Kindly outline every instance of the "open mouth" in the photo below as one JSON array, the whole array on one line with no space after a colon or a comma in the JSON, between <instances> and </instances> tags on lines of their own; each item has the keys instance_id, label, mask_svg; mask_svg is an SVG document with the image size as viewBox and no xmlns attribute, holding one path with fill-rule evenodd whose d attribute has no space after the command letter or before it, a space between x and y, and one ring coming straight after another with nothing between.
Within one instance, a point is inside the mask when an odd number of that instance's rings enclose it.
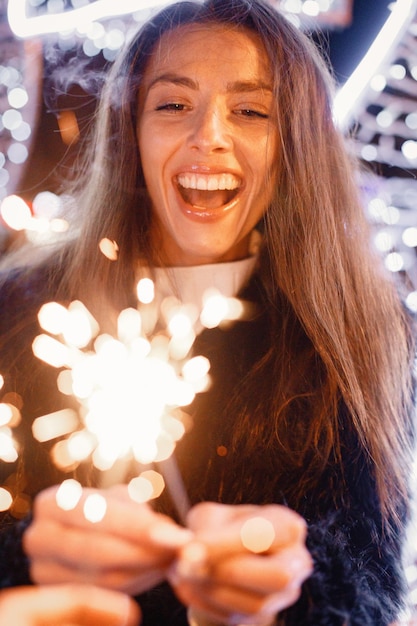
<instances>
[{"instance_id":1,"label":"open mouth","mask_svg":"<svg viewBox=\"0 0 417 626\"><path fill-rule=\"evenodd\" d=\"M183 201L197 209L212 210L219 209L231 203L238 195L241 182L237 177L229 173L215 174L205 174L188 173L178 175L176 179L178 189Z\"/></svg>"}]
</instances>

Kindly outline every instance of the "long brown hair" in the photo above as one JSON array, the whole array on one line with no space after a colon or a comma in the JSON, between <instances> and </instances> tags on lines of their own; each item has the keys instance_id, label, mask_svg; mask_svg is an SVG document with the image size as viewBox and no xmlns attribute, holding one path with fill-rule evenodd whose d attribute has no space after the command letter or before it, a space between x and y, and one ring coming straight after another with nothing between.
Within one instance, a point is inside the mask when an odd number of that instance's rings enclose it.
<instances>
[{"instance_id":1,"label":"long brown hair","mask_svg":"<svg viewBox=\"0 0 417 626\"><path fill-rule=\"evenodd\" d=\"M393 515L398 495L406 497L411 450L408 442L406 417L411 412L411 330L394 287L371 250L368 226L357 189L356 168L331 117L332 80L316 47L272 7L260 0L208 0L202 3L182 2L168 6L141 29L115 63L108 76L97 115L96 130L86 159L87 167L71 192L80 214L79 236L64 250L65 268L63 275L64 293L90 300L99 293L119 307L126 305L132 293L135 266L139 258L152 260L147 236L151 209L142 174L136 138L138 92L148 60L163 33L195 23L220 24L256 31L268 54L274 78L276 112L280 145L274 197L263 221L264 239L261 268L272 315L280 332L261 366L248 374L249 388L269 390L275 421L263 425L265 439L274 435L287 453L287 461L297 467L314 453L306 473L313 484L331 455L341 459L338 441L338 412L342 402L349 411L352 426L373 467L383 512ZM308 430L294 457L290 455L291 413L301 408L300 398L310 398L304 411L310 411ZM111 262L101 254L98 244L105 237L117 242L119 250L118 262ZM248 416L248 407L241 407L241 431L248 442L257 440L250 437L253 421ZM260 413L264 405L256 394L252 414ZM300 499L308 483L300 482L293 500ZM300 339L304 334L307 342L300 353ZM317 365L314 377L309 369ZM300 381L313 381L300 386Z\"/></svg>"}]
</instances>

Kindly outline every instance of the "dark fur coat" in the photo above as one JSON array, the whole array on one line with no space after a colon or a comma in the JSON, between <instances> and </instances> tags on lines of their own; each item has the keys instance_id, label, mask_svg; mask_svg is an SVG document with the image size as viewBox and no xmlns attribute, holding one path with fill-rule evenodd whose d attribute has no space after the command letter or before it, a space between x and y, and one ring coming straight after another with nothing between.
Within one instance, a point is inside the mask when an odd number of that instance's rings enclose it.
<instances>
[{"instance_id":1,"label":"dark fur coat","mask_svg":"<svg viewBox=\"0 0 417 626\"><path fill-rule=\"evenodd\" d=\"M278 481L274 470L277 454L273 444L260 445L249 459L236 449L222 457L217 451L228 450L233 425L233 414L225 414L224 408L241 383L250 366L262 357L268 344L268 315L262 310L253 320L240 322L229 328L204 331L197 340L195 352L206 354L210 358L213 384L208 392L199 395L191 408L193 427L177 446L177 456L192 502L215 500L227 503L282 503L297 509L308 522L308 546L314 561L314 573L305 583L300 601L277 617L277 624L288 626L388 626L396 619L404 598L404 585L401 558L404 531L401 526L389 534L383 530L378 500L369 460L349 427L349 416L342 406L340 412L340 437L344 460L343 468L330 462L323 471L321 479L295 507L289 496L291 483L300 479L303 468ZM42 303L54 299L54 286L48 272L42 271L26 281L7 280L0 292L0 336L9 338L1 344L0 371L6 379L2 395L16 391L23 396L22 423L15 431L22 450L20 457L24 464L2 464L0 482L31 497L45 487L63 479L51 462L47 445L34 442L30 430L31 421L36 417L60 408L60 402L68 403L56 390L56 371L34 358L31 347L33 337L39 333L36 315ZM31 518L29 513L18 521L8 515L4 516L0 536L0 587L29 583L28 562L21 548L21 534ZM183 626L187 624L185 610L176 599L167 583L144 594L138 599L142 608L144 626ZM246 296L260 299L255 279ZM397 510L407 517L406 503L398 502ZM169 512L170 505L167 499L159 505Z\"/></svg>"}]
</instances>

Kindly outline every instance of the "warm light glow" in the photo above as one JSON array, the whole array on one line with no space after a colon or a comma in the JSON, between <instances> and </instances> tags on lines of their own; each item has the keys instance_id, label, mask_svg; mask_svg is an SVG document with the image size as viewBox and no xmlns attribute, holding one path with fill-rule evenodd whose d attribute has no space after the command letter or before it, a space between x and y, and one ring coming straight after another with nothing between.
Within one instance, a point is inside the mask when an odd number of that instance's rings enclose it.
<instances>
[{"instance_id":1,"label":"warm light glow","mask_svg":"<svg viewBox=\"0 0 417 626\"><path fill-rule=\"evenodd\" d=\"M121 312L118 317L118 335L122 342L129 342L140 336L142 329L142 319L139 311L129 307ZM150 349L150 345L147 341L146 354Z\"/></svg>"},{"instance_id":2,"label":"warm light glow","mask_svg":"<svg viewBox=\"0 0 417 626\"><path fill-rule=\"evenodd\" d=\"M9 510L13 502L13 499L11 493L6 489L2 487L0 487L0 511L4 511Z\"/></svg>"},{"instance_id":3,"label":"warm light glow","mask_svg":"<svg viewBox=\"0 0 417 626\"><path fill-rule=\"evenodd\" d=\"M68 439L67 442L67 449L70 459L76 462L80 462L88 458L92 453L94 449L95 443L94 439L89 432L82 431L73 433Z\"/></svg>"},{"instance_id":4,"label":"warm light glow","mask_svg":"<svg viewBox=\"0 0 417 626\"><path fill-rule=\"evenodd\" d=\"M107 238L103 238L99 244L99 248L103 255L107 257L109 260L116 261L118 257L119 248L116 242L111 240Z\"/></svg>"},{"instance_id":5,"label":"warm light glow","mask_svg":"<svg viewBox=\"0 0 417 626\"><path fill-rule=\"evenodd\" d=\"M5 403L0 403L0 426L4 426L9 424L12 418L13 414L10 405L9 405Z\"/></svg>"},{"instance_id":6,"label":"warm light glow","mask_svg":"<svg viewBox=\"0 0 417 626\"><path fill-rule=\"evenodd\" d=\"M210 368L210 364L209 360L205 357L201 356L196 356L185 363L183 369L183 374L185 379L190 382L194 382L200 380L206 376Z\"/></svg>"},{"instance_id":7,"label":"warm light glow","mask_svg":"<svg viewBox=\"0 0 417 626\"><path fill-rule=\"evenodd\" d=\"M79 348L83 348L87 346L98 331L98 325L85 306L80 301L75 301L70 304L68 311L69 315L67 317L66 323L62 333L67 344Z\"/></svg>"},{"instance_id":8,"label":"warm light glow","mask_svg":"<svg viewBox=\"0 0 417 626\"><path fill-rule=\"evenodd\" d=\"M32 431L36 440L43 442L71 433L76 429L79 423L78 415L74 410L68 409L63 409L58 411L45 415L35 419L32 426Z\"/></svg>"},{"instance_id":9,"label":"warm light glow","mask_svg":"<svg viewBox=\"0 0 417 626\"><path fill-rule=\"evenodd\" d=\"M90 313L78 302L71 303L67 310L53 301L43 306L39 313L39 318L44 329L61 337L63 341L45 334L37 337L34 343L35 354L49 363L70 368L58 375L58 386L66 395L75 395L83 407L82 418L85 429L70 436L65 447L57 447L55 453L63 456L60 465L83 460L92 453L94 462L99 469L108 469L119 459L132 455L140 463L158 462L172 455L176 442L184 433L183 424L170 413L174 408L189 405L197 392L208 385L209 360L196 356L187 363L172 360L170 337L158 334L149 341L142 333L142 320L140 312L132 308L122 311L118 319L118 339L105 334L96 337L93 351L85 349L68 330L69 320L77 313L72 323L75 335L87 327L81 334L91 341L96 330L90 327ZM54 421L47 415L35 422L37 437L45 440L76 429L77 424L72 414L64 413ZM183 325L173 324L171 331L183 332ZM77 343L77 350L71 347Z\"/></svg>"},{"instance_id":10,"label":"warm light glow","mask_svg":"<svg viewBox=\"0 0 417 626\"><path fill-rule=\"evenodd\" d=\"M153 488L152 483L145 478L141 477L136 477L130 481L128 487L128 491L130 498L136 502L141 503L147 502L152 499L153 495Z\"/></svg>"},{"instance_id":11,"label":"warm light glow","mask_svg":"<svg viewBox=\"0 0 417 626\"><path fill-rule=\"evenodd\" d=\"M67 346L64 345L59 341L47 335L43 334L36 337L33 342L32 347L34 353L36 357L57 368L67 365L71 362L70 351Z\"/></svg>"},{"instance_id":12,"label":"warm light glow","mask_svg":"<svg viewBox=\"0 0 417 626\"><path fill-rule=\"evenodd\" d=\"M240 535L243 546L248 550L254 553L260 553L267 552L271 547L275 539L275 530L273 524L268 520L262 517L253 517L245 522L241 528Z\"/></svg>"},{"instance_id":13,"label":"warm light glow","mask_svg":"<svg viewBox=\"0 0 417 626\"><path fill-rule=\"evenodd\" d=\"M7 426L14 427L19 424L21 420L21 416L20 412L17 407L9 403L0 403L0 426Z\"/></svg>"},{"instance_id":14,"label":"warm light glow","mask_svg":"<svg viewBox=\"0 0 417 626\"><path fill-rule=\"evenodd\" d=\"M28 225L32 217L30 208L23 199L15 195L10 195L3 200L0 207L1 216L9 228L18 231L24 230Z\"/></svg>"},{"instance_id":15,"label":"warm light glow","mask_svg":"<svg viewBox=\"0 0 417 626\"><path fill-rule=\"evenodd\" d=\"M160 473L153 470L143 471L138 477L133 479L129 482L128 489L129 494L132 499L133 500L140 503L146 502L152 499L159 497L165 488L165 482L163 477Z\"/></svg>"},{"instance_id":16,"label":"warm light glow","mask_svg":"<svg viewBox=\"0 0 417 626\"><path fill-rule=\"evenodd\" d=\"M180 408L191 404L196 394L208 388L210 363L207 358L197 355L191 358L189 354L195 338L194 323L198 321L198 313L195 307L183 304L174 298L165 298L158 308L154 302L155 287L151 279L139 280L138 293L147 304L140 301L139 309L129 308L122 311L117 319L117 337L99 333L98 325L82 303L75 301L66 308L55 302L46 303L40 310L38 317L42 328L51 334L40 334L32 345L36 356L62 370L57 376L57 386L63 394L75 397L79 401L80 411L76 414L70 411L64 411L38 418L34 423L34 433L38 440L44 441L68 434L66 439L55 444L51 452L54 463L60 468L70 471L89 458L98 470L117 473L135 461L141 464L170 463L170 475L177 471L172 457L176 444L185 433L184 416ZM144 472L131 483L132 498L141 502L157 497L165 487L159 474ZM221 322L221 312L232 317L241 309L234 298L224 298L216 291L208 294L206 305L208 309L214 309L216 321ZM173 480L164 475L173 499L181 502L181 514L184 518L186 497L179 475ZM94 511L85 513L91 521L99 521L101 508L98 513Z\"/></svg>"},{"instance_id":17,"label":"warm light glow","mask_svg":"<svg viewBox=\"0 0 417 626\"><path fill-rule=\"evenodd\" d=\"M82 488L81 484L77 481L73 479L67 479L62 482L58 489L56 496L56 501L58 506L62 509L67 511L75 509L79 502L81 498L82 494Z\"/></svg>"},{"instance_id":18,"label":"warm light glow","mask_svg":"<svg viewBox=\"0 0 417 626\"><path fill-rule=\"evenodd\" d=\"M137 294L139 302L143 304L149 304L154 300L155 294L154 284L152 280L148 278L144 278L139 280L137 286Z\"/></svg>"},{"instance_id":19,"label":"warm light glow","mask_svg":"<svg viewBox=\"0 0 417 626\"><path fill-rule=\"evenodd\" d=\"M106 513L107 509L107 502L105 498L99 493L89 495L86 499L83 509L84 513L86 519L92 523L97 523L101 521L104 517Z\"/></svg>"},{"instance_id":20,"label":"warm light glow","mask_svg":"<svg viewBox=\"0 0 417 626\"><path fill-rule=\"evenodd\" d=\"M42 329L50 333L57 335L62 334L68 319L68 310L62 305L56 302L48 302L42 306L38 314L38 320Z\"/></svg>"},{"instance_id":21,"label":"warm light glow","mask_svg":"<svg viewBox=\"0 0 417 626\"><path fill-rule=\"evenodd\" d=\"M12 437L12 433L11 429L5 426L0 428L0 459L6 462L11 463L15 462L18 458L18 454Z\"/></svg>"},{"instance_id":22,"label":"warm light glow","mask_svg":"<svg viewBox=\"0 0 417 626\"><path fill-rule=\"evenodd\" d=\"M34 214L40 217L44 217L48 219L54 218L60 212L62 208L62 199L57 195L51 192L47 191L37 193L33 200L33 210Z\"/></svg>"},{"instance_id":23,"label":"warm light glow","mask_svg":"<svg viewBox=\"0 0 417 626\"><path fill-rule=\"evenodd\" d=\"M70 110L60 111L57 117L57 121L63 143L67 145L71 145L75 143L79 140L80 134L78 123L76 116L74 112Z\"/></svg>"},{"instance_id":24,"label":"warm light glow","mask_svg":"<svg viewBox=\"0 0 417 626\"><path fill-rule=\"evenodd\" d=\"M243 316L244 310L243 303L236 298L227 298L220 293L217 289L208 289L205 293L203 299L203 308L200 317L201 323L207 328L213 328L217 326L223 321L237 320Z\"/></svg>"}]
</instances>

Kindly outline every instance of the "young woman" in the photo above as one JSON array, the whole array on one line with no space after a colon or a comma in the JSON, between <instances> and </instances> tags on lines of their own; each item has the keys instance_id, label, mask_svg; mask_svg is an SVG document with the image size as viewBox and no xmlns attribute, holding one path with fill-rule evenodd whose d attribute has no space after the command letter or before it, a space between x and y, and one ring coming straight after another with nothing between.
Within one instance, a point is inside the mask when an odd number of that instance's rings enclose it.
<instances>
[{"instance_id":1,"label":"young woman","mask_svg":"<svg viewBox=\"0 0 417 626\"><path fill-rule=\"evenodd\" d=\"M31 524L4 520L1 574L4 586L25 583L32 582L90 582L138 596L145 625L248 624L386 626L398 617L405 595L401 558L408 512L408 479L412 453L412 380L413 344L411 326L395 289L372 252L357 186L357 172L331 119L331 80L313 44L262 0L211 0L170 5L143 27L114 65L106 82L84 173L70 192L77 212L75 236L62 246L6 274L0 294L2 334L1 370L6 387L22 397L21 454L7 484L25 499L36 496ZM203 288L213 284L254 304L253 317L228 327L201 331L194 349L210 359L212 386L188 407L193 426L177 446L176 456L193 506L183 529L164 495L156 507L133 503L121 485L106 490L107 514L98 524L91 524L82 513L91 485L74 511L64 511L56 505L56 482L63 479L49 458L46 446L32 441L30 421L67 403L56 390L56 371L35 359L30 343L38 332L37 312L44 301L81 299L107 330L119 310L135 304L135 282L143 270L153 273L157 289L164 274L178 297L199 302ZM242 530L257 518L272 537L258 554L244 546ZM103 237L118 243L118 261L111 261L99 251Z\"/></svg>"}]
</instances>

